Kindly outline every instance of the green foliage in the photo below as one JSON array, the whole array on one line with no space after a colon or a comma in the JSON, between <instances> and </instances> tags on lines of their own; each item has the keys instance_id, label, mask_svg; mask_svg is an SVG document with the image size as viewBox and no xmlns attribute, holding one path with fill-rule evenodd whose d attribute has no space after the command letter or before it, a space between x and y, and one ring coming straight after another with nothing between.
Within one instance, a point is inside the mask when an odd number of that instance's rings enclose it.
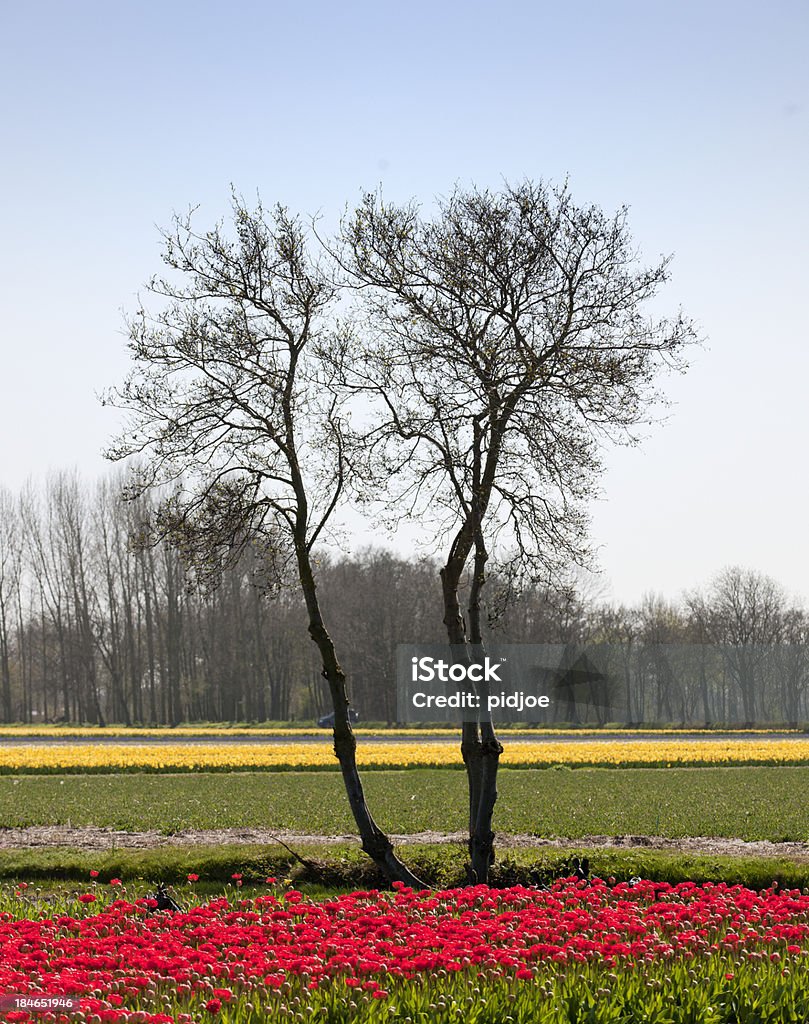
<instances>
[{"instance_id":1,"label":"green foliage","mask_svg":"<svg viewBox=\"0 0 809 1024\"><path fill-rule=\"evenodd\" d=\"M558 970L546 963L539 966L533 979L518 981L465 971L449 975L444 970L415 980L386 982L387 999L376 1001L363 991L349 990L339 981L308 991L298 979L271 996L267 1010L248 1011L242 999L227 1006L227 1020L233 1024L258 1024L258 1020L299 1021L304 1007L308 1018L332 1024L376 1024L385 1020L409 1024L796 1024L809 1018L809 978L800 963L779 964L736 961L729 955L716 954L692 967L688 962L639 964L611 969L599 964L579 964L576 970Z\"/></svg>"},{"instance_id":2,"label":"green foliage","mask_svg":"<svg viewBox=\"0 0 809 1024\"><path fill-rule=\"evenodd\" d=\"M169 847L147 850L89 851L58 849L0 851L0 879L46 885L67 883L89 885L89 870L98 871L99 886L116 877L137 886L137 895L146 895L147 888L159 880L185 888L189 873L200 876L189 891L219 893L231 883L235 872L241 876L244 892L264 891L267 876L291 880L295 886L312 895L321 896L356 889L384 888L387 884L357 844L293 844L300 860L281 845L221 845L192 847ZM723 881L763 890L775 882L783 888L809 888L809 864L782 858L710 856L639 849L634 850L571 848L519 848L507 851L496 860L491 872L491 884L496 887L545 885L573 873L573 858L588 856L592 876L627 881L636 876L675 884L689 879L698 883ZM434 888L452 888L465 883L467 856L463 843L445 844L417 844L407 847L405 859L418 876Z\"/></svg>"}]
</instances>

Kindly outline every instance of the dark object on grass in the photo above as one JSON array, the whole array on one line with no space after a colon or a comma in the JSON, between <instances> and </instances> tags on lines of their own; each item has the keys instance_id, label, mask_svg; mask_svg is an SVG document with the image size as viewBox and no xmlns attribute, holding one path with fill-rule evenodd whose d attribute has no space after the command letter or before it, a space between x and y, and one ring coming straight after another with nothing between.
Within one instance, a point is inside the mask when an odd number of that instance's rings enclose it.
<instances>
[{"instance_id":1,"label":"dark object on grass","mask_svg":"<svg viewBox=\"0 0 809 1024\"><path fill-rule=\"evenodd\" d=\"M562 865L562 874L554 877L561 877L566 878L573 876L578 881L590 882L589 874L590 870L589 859L585 857L581 859L574 857L571 862ZM546 881L548 877L543 871L533 867L529 872L529 877L533 885L542 891L551 891Z\"/></svg>"},{"instance_id":2,"label":"dark object on grass","mask_svg":"<svg viewBox=\"0 0 809 1024\"><path fill-rule=\"evenodd\" d=\"M325 728L333 728L335 721L335 714L332 710L332 712L322 717L318 720L318 727ZM349 707L348 712L349 722L352 724L359 722L359 714L353 709Z\"/></svg>"},{"instance_id":3,"label":"dark object on grass","mask_svg":"<svg viewBox=\"0 0 809 1024\"><path fill-rule=\"evenodd\" d=\"M182 909L171 896L168 892L165 883L159 882L157 886L154 894L148 898L156 900L157 906L153 909L156 911L165 911L180 912Z\"/></svg>"},{"instance_id":4,"label":"dark object on grass","mask_svg":"<svg viewBox=\"0 0 809 1024\"><path fill-rule=\"evenodd\" d=\"M586 856L580 860L575 856L572 863L574 876L579 880L589 881L589 860Z\"/></svg>"},{"instance_id":5,"label":"dark object on grass","mask_svg":"<svg viewBox=\"0 0 809 1024\"><path fill-rule=\"evenodd\" d=\"M532 868L529 872L530 884L535 888L545 892L549 892L550 888L546 881L547 876L542 871Z\"/></svg>"}]
</instances>

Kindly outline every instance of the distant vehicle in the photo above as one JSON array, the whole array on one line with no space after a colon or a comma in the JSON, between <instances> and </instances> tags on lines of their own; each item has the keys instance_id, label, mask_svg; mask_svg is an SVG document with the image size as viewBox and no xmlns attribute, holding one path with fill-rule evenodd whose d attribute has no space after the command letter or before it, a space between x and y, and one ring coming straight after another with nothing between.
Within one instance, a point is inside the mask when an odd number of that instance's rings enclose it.
<instances>
[{"instance_id":1,"label":"distant vehicle","mask_svg":"<svg viewBox=\"0 0 809 1024\"><path fill-rule=\"evenodd\" d=\"M334 726L335 718L335 714L332 710L332 712L320 718L317 723L319 727L326 728L331 728ZM356 724L359 720L359 714L353 709L349 707L348 712L349 720L351 724Z\"/></svg>"}]
</instances>

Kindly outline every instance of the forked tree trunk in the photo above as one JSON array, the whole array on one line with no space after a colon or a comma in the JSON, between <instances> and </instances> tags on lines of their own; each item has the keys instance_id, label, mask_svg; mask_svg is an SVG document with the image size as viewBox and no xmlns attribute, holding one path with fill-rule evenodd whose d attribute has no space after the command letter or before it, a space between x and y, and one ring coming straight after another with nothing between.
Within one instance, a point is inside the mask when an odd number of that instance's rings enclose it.
<instances>
[{"instance_id":1,"label":"forked tree trunk","mask_svg":"<svg viewBox=\"0 0 809 1024\"><path fill-rule=\"evenodd\" d=\"M469 802L469 835L468 848L470 860L469 881L473 884L485 884L494 858L494 834L491 826L497 795L496 781L500 755L503 749L497 738L488 713L488 686L481 682L476 687L481 706L477 719L463 722L461 750L467 774ZM441 572L442 591L444 603L444 620L454 659L459 658L468 665L480 659L483 649L480 628L480 591L485 581L486 552L479 537L476 544L475 569L470 597L469 613L470 627L468 636L460 608L458 590L465 560L461 557L451 558Z\"/></svg>"},{"instance_id":2,"label":"forked tree trunk","mask_svg":"<svg viewBox=\"0 0 809 1024\"><path fill-rule=\"evenodd\" d=\"M479 696L483 714L480 721L481 761L481 775L477 814L471 836L471 857L472 873L479 884L487 881L489 869L494 860L494 833L492 829L493 812L497 797L497 776L500 756L504 750L496 735L488 708L489 686L485 680L479 687ZM480 594L486 579L485 572L488 555L481 535L478 531L475 541L475 559L468 611L469 615L469 639L479 658L485 654L480 623Z\"/></svg>"},{"instance_id":3,"label":"forked tree trunk","mask_svg":"<svg viewBox=\"0 0 809 1024\"><path fill-rule=\"evenodd\" d=\"M473 854L472 840L475 830L480 800L482 773L482 747L478 722L477 718L464 721L462 725L461 752L467 775L468 797L468 848L471 862ZM462 565L450 560L440 573L444 610L444 621L453 658L458 657L468 664L468 653L466 649L466 633L458 597L458 588ZM475 879L470 870L469 881L475 883Z\"/></svg>"}]
</instances>

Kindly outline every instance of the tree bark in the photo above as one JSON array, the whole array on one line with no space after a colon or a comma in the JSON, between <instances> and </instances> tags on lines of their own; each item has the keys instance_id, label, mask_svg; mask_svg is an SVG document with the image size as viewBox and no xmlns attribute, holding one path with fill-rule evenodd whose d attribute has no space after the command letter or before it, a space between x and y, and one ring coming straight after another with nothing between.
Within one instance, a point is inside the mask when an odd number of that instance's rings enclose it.
<instances>
[{"instance_id":1,"label":"tree bark","mask_svg":"<svg viewBox=\"0 0 809 1024\"><path fill-rule=\"evenodd\" d=\"M475 720L465 721L462 726L461 752L467 774L469 805L469 835L468 848L470 860L469 881L473 884L485 884L494 858L494 833L491 826L497 791L496 782L500 755L503 749L497 738L488 713L488 688L484 682L476 686L482 708ZM440 572L444 605L444 621L453 655L469 665L482 656L483 648L480 624L480 593L485 580L485 567L488 557L480 534L476 538L468 523L464 525L453 547L453 554ZM458 592L462 572L473 543L475 547L475 565L469 604L469 633L461 613Z\"/></svg>"},{"instance_id":2,"label":"tree bark","mask_svg":"<svg viewBox=\"0 0 809 1024\"><path fill-rule=\"evenodd\" d=\"M478 796L477 811L470 835L471 872L478 885L487 882L490 867L494 860L494 833L492 829L492 822L494 807L497 800L497 776L500 756L504 750L496 735L488 708L489 686L484 680L478 687L482 714L480 718L480 790ZM469 638L471 644L479 659L485 655L480 620L480 595L486 579L485 572L488 556L482 536L478 530L475 540L475 559L468 611L469 615Z\"/></svg>"},{"instance_id":3,"label":"tree bark","mask_svg":"<svg viewBox=\"0 0 809 1024\"><path fill-rule=\"evenodd\" d=\"M356 741L348 715L349 704L346 693L346 678L339 664L333 642L323 622L316 590L316 586L306 546L297 545L297 561L301 585L305 600L309 619L308 631L320 654L323 665L322 674L328 684L335 716L334 730L334 751L339 763L349 802L362 842L362 848L390 881L399 881L415 889L427 888L396 856L391 841L374 820L367 805L356 762Z\"/></svg>"}]
</instances>

